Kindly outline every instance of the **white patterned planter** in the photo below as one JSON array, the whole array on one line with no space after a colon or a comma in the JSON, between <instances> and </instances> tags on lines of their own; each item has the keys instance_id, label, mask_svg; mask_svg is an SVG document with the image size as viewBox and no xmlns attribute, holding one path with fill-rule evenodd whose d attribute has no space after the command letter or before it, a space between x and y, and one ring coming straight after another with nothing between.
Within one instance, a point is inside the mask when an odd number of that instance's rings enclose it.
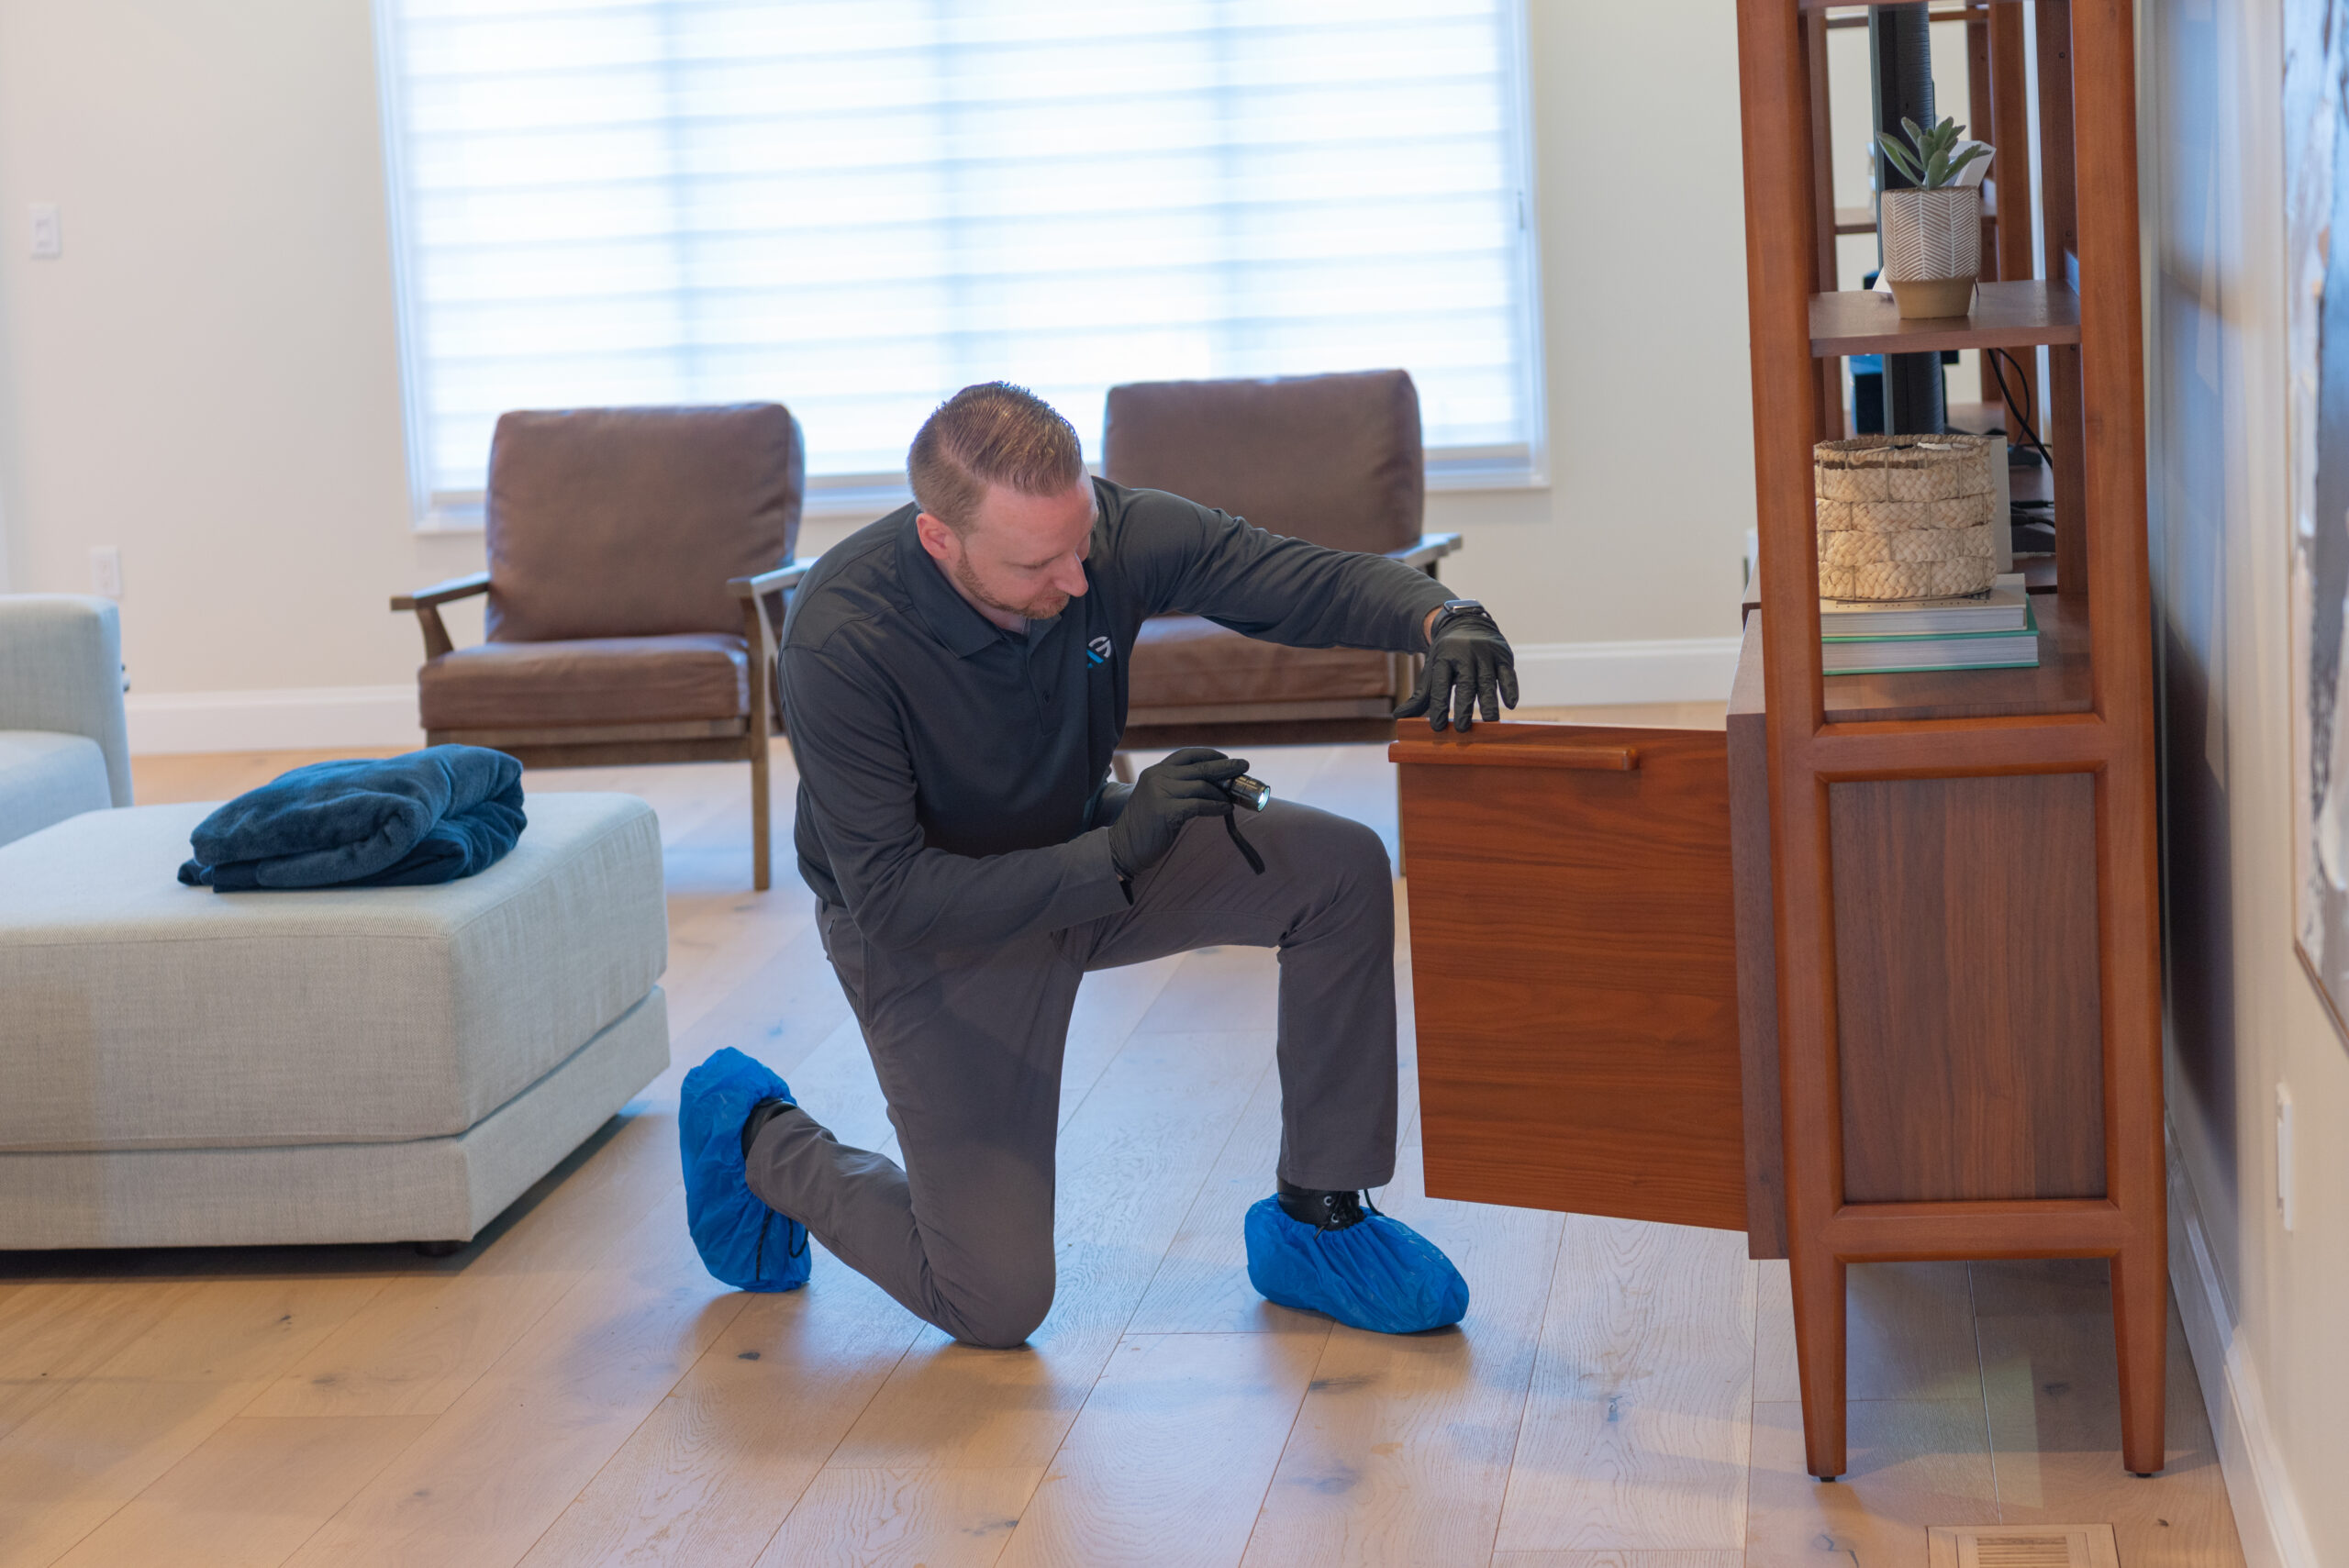
<instances>
[{"instance_id":1,"label":"white patterned planter","mask_svg":"<svg viewBox=\"0 0 2349 1568\"><path fill-rule=\"evenodd\" d=\"M1978 186L1884 191L1878 201L1884 272L1904 317L1938 317L1967 315L1980 266L1981 193Z\"/></svg>"}]
</instances>

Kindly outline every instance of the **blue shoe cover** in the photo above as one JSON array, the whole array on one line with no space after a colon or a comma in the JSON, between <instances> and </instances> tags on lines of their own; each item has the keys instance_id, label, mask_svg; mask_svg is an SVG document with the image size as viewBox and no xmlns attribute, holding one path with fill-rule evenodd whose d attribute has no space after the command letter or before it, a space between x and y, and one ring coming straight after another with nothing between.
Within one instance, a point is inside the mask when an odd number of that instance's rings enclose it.
<instances>
[{"instance_id":1,"label":"blue shoe cover","mask_svg":"<svg viewBox=\"0 0 2349 1568\"><path fill-rule=\"evenodd\" d=\"M1435 1246L1400 1221L1371 1211L1352 1226L1326 1230L1288 1217L1275 1195L1259 1201L1247 1211L1244 1228L1250 1281L1261 1294L1279 1306L1323 1313L1351 1327L1385 1333L1413 1333L1457 1323L1466 1312L1470 1291L1457 1270Z\"/></svg>"},{"instance_id":2,"label":"blue shoe cover","mask_svg":"<svg viewBox=\"0 0 2349 1568\"><path fill-rule=\"evenodd\" d=\"M785 1081L757 1062L730 1047L719 1051L688 1073L682 1089L679 1126L689 1229L704 1263L714 1277L738 1289L755 1292L786 1292L807 1284L811 1268L805 1227L763 1205L746 1185L741 1129L755 1104L771 1097L791 1098Z\"/></svg>"}]
</instances>

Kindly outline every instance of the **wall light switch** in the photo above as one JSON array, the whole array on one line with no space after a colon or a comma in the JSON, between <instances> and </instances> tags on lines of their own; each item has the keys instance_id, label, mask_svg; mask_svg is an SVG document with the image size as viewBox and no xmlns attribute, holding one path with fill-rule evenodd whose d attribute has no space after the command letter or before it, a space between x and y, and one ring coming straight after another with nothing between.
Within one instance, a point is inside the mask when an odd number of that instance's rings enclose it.
<instances>
[{"instance_id":1,"label":"wall light switch","mask_svg":"<svg viewBox=\"0 0 2349 1568\"><path fill-rule=\"evenodd\" d=\"M118 547L95 547L91 551L93 592L101 596L119 599L123 593L122 570Z\"/></svg>"},{"instance_id":2,"label":"wall light switch","mask_svg":"<svg viewBox=\"0 0 2349 1568\"><path fill-rule=\"evenodd\" d=\"M53 203L34 203L29 206L31 242L30 252L33 259L56 259L61 256L61 228L59 207Z\"/></svg>"},{"instance_id":3,"label":"wall light switch","mask_svg":"<svg viewBox=\"0 0 2349 1568\"><path fill-rule=\"evenodd\" d=\"M2292 1095L2288 1086L2279 1083L2276 1089L2277 1204L2281 1226L2286 1232L2292 1231L2295 1224L2294 1181L2294 1121Z\"/></svg>"}]
</instances>

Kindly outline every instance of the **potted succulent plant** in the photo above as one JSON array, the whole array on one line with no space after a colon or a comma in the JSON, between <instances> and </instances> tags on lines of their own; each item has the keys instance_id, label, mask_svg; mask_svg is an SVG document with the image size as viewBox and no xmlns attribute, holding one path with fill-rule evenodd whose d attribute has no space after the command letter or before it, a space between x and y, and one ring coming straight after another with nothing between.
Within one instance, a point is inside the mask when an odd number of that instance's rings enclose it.
<instances>
[{"instance_id":1,"label":"potted succulent plant","mask_svg":"<svg viewBox=\"0 0 2349 1568\"><path fill-rule=\"evenodd\" d=\"M1910 145L1906 147L1889 134L1878 137L1885 161L1915 183L1912 188L1883 189L1878 196L1883 272L1904 317L1938 317L1967 315L1979 270L1982 209L1979 170L1967 179L1964 172L1992 153L1987 143L1963 141L1964 128L1946 117L1929 130L1906 118L1902 122Z\"/></svg>"}]
</instances>

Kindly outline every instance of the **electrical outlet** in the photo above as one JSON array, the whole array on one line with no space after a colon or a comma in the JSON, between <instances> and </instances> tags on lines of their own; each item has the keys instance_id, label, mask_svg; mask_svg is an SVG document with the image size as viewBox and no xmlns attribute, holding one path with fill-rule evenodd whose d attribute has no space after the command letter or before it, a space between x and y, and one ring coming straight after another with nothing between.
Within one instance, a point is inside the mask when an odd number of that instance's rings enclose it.
<instances>
[{"instance_id":1,"label":"electrical outlet","mask_svg":"<svg viewBox=\"0 0 2349 1568\"><path fill-rule=\"evenodd\" d=\"M35 259L56 259L61 256L61 228L59 208L54 203L35 203L29 205L30 232L30 254Z\"/></svg>"},{"instance_id":2,"label":"electrical outlet","mask_svg":"<svg viewBox=\"0 0 2349 1568\"><path fill-rule=\"evenodd\" d=\"M93 592L101 596L120 599L124 594L120 554L117 546L93 547L91 557Z\"/></svg>"},{"instance_id":3,"label":"electrical outlet","mask_svg":"<svg viewBox=\"0 0 2349 1568\"><path fill-rule=\"evenodd\" d=\"M2293 1231L2295 1224L2294 1184L2294 1109L2291 1093L2288 1085L2278 1083L2275 1091L2276 1118L2277 1205L2281 1227L2287 1232Z\"/></svg>"}]
</instances>

